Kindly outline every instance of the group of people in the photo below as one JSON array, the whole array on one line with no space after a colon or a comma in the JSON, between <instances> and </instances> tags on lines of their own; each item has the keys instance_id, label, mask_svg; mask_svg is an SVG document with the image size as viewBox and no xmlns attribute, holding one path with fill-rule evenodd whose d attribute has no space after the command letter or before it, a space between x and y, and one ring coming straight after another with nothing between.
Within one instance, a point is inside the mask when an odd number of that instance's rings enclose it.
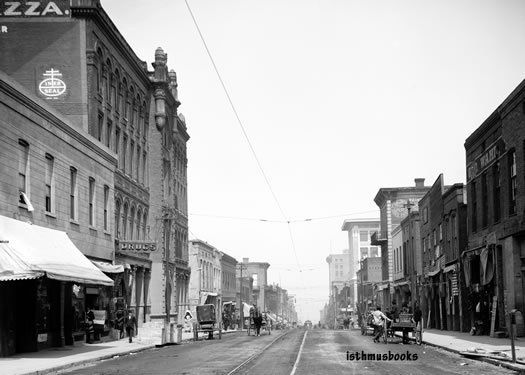
<instances>
[{"instance_id":1,"label":"group of people","mask_svg":"<svg viewBox=\"0 0 525 375\"><path fill-rule=\"evenodd\" d=\"M121 310L117 311L117 316L115 322L115 327L119 332L119 339L122 339L124 336L124 330L125 330L131 344L132 338L138 328L138 323L136 318L132 309L129 309L126 314ZM85 325L86 335L86 341L89 345L96 339L95 322L94 324L95 315L92 309L88 308L86 315L86 321Z\"/></svg>"}]
</instances>

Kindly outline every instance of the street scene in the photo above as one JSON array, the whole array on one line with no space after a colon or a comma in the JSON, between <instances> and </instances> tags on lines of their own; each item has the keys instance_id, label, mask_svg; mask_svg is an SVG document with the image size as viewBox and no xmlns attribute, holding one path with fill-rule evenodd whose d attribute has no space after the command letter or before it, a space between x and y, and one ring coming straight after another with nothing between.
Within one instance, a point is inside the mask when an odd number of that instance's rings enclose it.
<instances>
[{"instance_id":1,"label":"street scene","mask_svg":"<svg viewBox=\"0 0 525 375\"><path fill-rule=\"evenodd\" d=\"M524 1L347 0L188 0L133 2L118 0L0 1L0 374L49 374L525 374L525 50Z\"/></svg>"}]
</instances>

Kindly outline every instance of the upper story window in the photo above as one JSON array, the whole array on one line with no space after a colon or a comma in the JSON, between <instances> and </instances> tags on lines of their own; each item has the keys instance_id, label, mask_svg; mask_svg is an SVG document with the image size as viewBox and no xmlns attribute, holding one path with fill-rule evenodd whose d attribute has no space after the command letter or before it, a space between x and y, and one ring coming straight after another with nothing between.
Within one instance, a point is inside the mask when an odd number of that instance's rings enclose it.
<instances>
[{"instance_id":1,"label":"upper story window","mask_svg":"<svg viewBox=\"0 0 525 375\"><path fill-rule=\"evenodd\" d=\"M369 240L369 232L367 231L360 231L359 234L360 238L360 242L368 242Z\"/></svg>"},{"instance_id":2,"label":"upper story window","mask_svg":"<svg viewBox=\"0 0 525 375\"><path fill-rule=\"evenodd\" d=\"M471 206L471 224L472 232L476 232L477 230L477 201L476 182L472 180L471 185L471 192L470 196Z\"/></svg>"},{"instance_id":3,"label":"upper story window","mask_svg":"<svg viewBox=\"0 0 525 375\"><path fill-rule=\"evenodd\" d=\"M104 229L105 231L109 231L109 201L110 203L109 194L110 190L109 186L105 185L104 188Z\"/></svg>"},{"instance_id":4,"label":"upper story window","mask_svg":"<svg viewBox=\"0 0 525 375\"><path fill-rule=\"evenodd\" d=\"M516 162L516 158L515 151L511 150L508 155L509 175L509 215L512 215L516 213L516 208L517 186L517 177Z\"/></svg>"},{"instance_id":5,"label":"upper story window","mask_svg":"<svg viewBox=\"0 0 525 375\"><path fill-rule=\"evenodd\" d=\"M55 197L54 174L54 157L51 155L46 153L45 157L46 161L45 177L45 211L51 213L55 213Z\"/></svg>"},{"instance_id":6,"label":"upper story window","mask_svg":"<svg viewBox=\"0 0 525 375\"><path fill-rule=\"evenodd\" d=\"M91 177L89 179L88 199L89 201L89 225L93 227L95 226L95 179Z\"/></svg>"},{"instance_id":7,"label":"upper story window","mask_svg":"<svg viewBox=\"0 0 525 375\"><path fill-rule=\"evenodd\" d=\"M78 192L77 179L78 173L76 168L70 166L70 219L76 221L78 220Z\"/></svg>"},{"instance_id":8,"label":"upper story window","mask_svg":"<svg viewBox=\"0 0 525 375\"><path fill-rule=\"evenodd\" d=\"M501 180L500 167L500 163L501 162L497 161L492 168L493 188L493 199L494 221L495 223L499 222L501 218Z\"/></svg>"},{"instance_id":9,"label":"upper story window","mask_svg":"<svg viewBox=\"0 0 525 375\"><path fill-rule=\"evenodd\" d=\"M19 203L26 204L30 203L25 200L29 198L29 186L30 188L29 179L29 146L28 142L22 139L18 139L18 160L19 164L18 169L18 177L19 199Z\"/></svg>"}]
</instances>

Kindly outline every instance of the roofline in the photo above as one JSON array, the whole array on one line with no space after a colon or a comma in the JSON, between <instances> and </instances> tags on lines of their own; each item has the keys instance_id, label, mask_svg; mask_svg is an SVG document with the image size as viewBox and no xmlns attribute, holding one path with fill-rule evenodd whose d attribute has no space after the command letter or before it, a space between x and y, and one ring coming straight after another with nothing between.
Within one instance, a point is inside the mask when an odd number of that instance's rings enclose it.
<instances>
[{"instance_id":1,"label":"roofline","mask_svg":"<svg viewBox=\"0 0 525 375\"><path fill-rule=\"evenodd\" d=\"M341 228L342 231L348 231L352 225L353 224L361 224L371 223L376 224L374 223L380 224L380 218L364 218L362 219L345 219Z\"/></svg>"}]
</instances>

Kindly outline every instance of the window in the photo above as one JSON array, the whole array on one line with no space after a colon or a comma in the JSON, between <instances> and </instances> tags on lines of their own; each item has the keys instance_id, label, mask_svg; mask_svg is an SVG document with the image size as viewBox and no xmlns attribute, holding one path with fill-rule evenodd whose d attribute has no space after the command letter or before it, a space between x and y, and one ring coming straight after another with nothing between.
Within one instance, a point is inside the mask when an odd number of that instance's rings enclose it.
<instances>
[{"instance_id":1,"label":"window","mask_svg":"<svg viewBox=\"0 0 525 375\"><path fill-rule=\"evenodd\" d=\"M76 168L72 167L70 167L70 219L73 220L78 220L78 201L77 180L77 172Z\"/></svg>"},{"instance_id":2,"label":"window","mask_svg":"<svg viewBox=\"0 0 525 375\"><path fill-rule=\"evenodd\" d=\"M19 203L28 204L27 203L23 195L25 194L29 198L29 145L24 139L19 139L18 144L18 150L19 154L18 158L19 160L18 177L19 199Z\"/></svg>"},{"instance_id":3,"label":"window","mask_svg":"<svg viewBox=\"0 0 525 375\"><path fill-rule=\"evenodd\" d=\"M252 274L253 283L253 287L258 287L258 274Z\"/></svg>"},{"instance_id":4,"label":"window","mask_svg":"<svg viewBox=\"0 0 525 375\"><path fill-rule=\"evenodd\" d=\"M442 241L443 239L442 224L441 222L439 225L438 231L439 233L439 241Z\"/></svg>"},{"instance_id":5,"label":"window","mask_svg":"<svg viewBox=\"0 0 525 375\"><path fill-rule=\"evenodd\" d=\"M488 173L484 172L481 177L481 183L482 197L481 205L482 223L482 227L486 227L488 223L488 195L487 178L487 174Z\"/></svg>"},{"instance_id":6,"label":"window","mask_svg":"<svg viewBox=\"0 0 525 375\"><path fill-rule=\"evenodd\" d=\"M476 186L476 182L472 180L471 185L471 195L470 199L472 204L471 205L472 209L471 210L471 224L472 232L476 232L477 230L477 207Z\"/></svg>"},{"instance_id":7,"label":"window","mask_svg":"<svg viewBox=\"0 0 525 375\"><path fill-rule=\"evenodd\" d=\"M423 212L423 219L424 223L427 223L428 221L428 207L424 207Z\"/></svg>"},{"instance_id":8,"label":"window","mask_svg":"<svg viewBox=\"0 0 525 375\"><path fill-rule=\"evenodd\" d=\"M89 225L93 227L95 226L95 181L91 176L89 179L89 198L88 196L89 202Z\"/></svg>"},{"instance_id":9,"label":"window","mask_svg":"<svg viewBox=\"0 0 525 375\"><path fill-rule=\"evenodd\" d=\"M369 234L368 231L360 231L359 234L360 238L360 242L368 242L369 240L369 236L368 238Z\"/></svg>"},{"instance_id":10,"label":"window","mask_svg":"<svg viewBox=\"0 0 525 375\"><path fill-rule=\"evenodd\" d=\"M49 213L54 212L54 175L53 177L54 171L54 159L51 155L46 153L45 157L46 161L45 180L45 211Z\"/></svg>"},{"instance_id":11,"label":"window","mask_svg":"<svg viewBox=\"0 0 525 375\"><path fill-rule=\"evenodd\" d=\"M111 144L112 128L112 122L109 120L108 119L106 130L106 134L105 145L109 148Z\"/></svg>"},{"instance_id":12,"label":"window","mask_svg":"<svg viewBox=\"0 0 525 375\"><path fill-rule=\"evenodd\" d=\"M121 163L120 156L120 149L119 151L120 145L120 129L118 126L115 131L115 141L114 150L117 155L119 155L119 164Z\"/></svg>"},{"instance_id":13,"label":"window","mask_svg":"<svg viewBox=\"0 0 525 375\"><path fill-rule=\"evenodd\" d=\"M370 248L370 257L378 257L379 255L379 248L377 246L373 246L371 247Z\"/></svg>"},{"instance_id":14,"label":"window","mask_svg":"<svg viewBox=\"0 0 525 375\"><path fill-rule=\"evenodd\" d=\"M368 256L368 247L360 247L361 259L369 257Z\"/></svg>"},{"instance_id":15,"label":"window","mask_svg":"<svg viewBox=\"0 0 525 375\"><path fill-rule=\"evenodd\" d=\"M103 129L103 125L104 117L103 113L99 113L98 116L98 120L97 137L98 141L102 141Z\"/></svg>"},{"instance_id":16,"label":"window","mask_svg":"<svg viewBox=\"0 0 525 375\"><path fill-rule=\"evenodd\" d=\"M137 145L136 159L135 168L136 168L135 175L136 180L139 181L140 164L141 154L141 149L140 145Z\"/></svg>"},{"instance_id":17,"label":"window","mask_svg":"<svg viewBox=\"0 0 525 375\"><path fill-rule=\"evenodd\" d=\"M516 160L515 151L511 150L508 155L509 175L509 182L510 180L509 186L510 190L509 191L509 215L512 215L516 213L516 207L517 185Z\"/></svg>"},{"instance_id":18,"label":"window","mask_svg":"<svg viewBox=\"0 0 525 375\"><path fill-rule=\"evenodd\" d=\"M146 154L144 151L143 155L142 170L142 183L145 184L146 184L146 178L147 180L146 171Z\"/></svg>"},{"instance_id":19,"label":"window","mask_svg":"<svg viewBox=\"0 0 525 375\"><path fill-rule=\"evenodd\" d=\"M130 150L129 169L129 175L132 176L133 176L134 169L133 166L134 159L135 145L133 140L131 140L130 145Z\"/></svg>"},{"instance_id":20,"label":"window","mask_svg":"<svg viewBox=\"0 0 525 375\"><path fill-rule=\"evenodd\" d=\"M494 217L494 222L496 223L500 221L501 217L501 182L500 169L500 165L499 161L494 164L493 168L493 195Z\"/></svg>"},{"instance_id":21,"label":"window","mask_svg":"<svg viewBox=\"0 0 525 375\"><path fill-rule=\"evenodd\" d=\"M436 230L434 229L432 233L433 245L434 246L438 245L437 244Z\"/></svg>"},{"instance_id":22,"label":"window","mask_svg":"<svg viewBox=\"0 0 525 375\"><path fill-rule=\"evenodd\" d=\"M127 146L127 135L124 134L123 139L122 157L122 161L121 170L124 172L126 172L126 164Z\"/></svg>"},{"instance_id":23,"label":"window","mask_svg":"<svg viewBox=\"0 0 525 375\"><path fill-rule=\"evenodd\" d=\"M105 185L104 188L104 229L105 231L109 231L109 193L110 191L109 186Z\"/></svg>"}]
</instances>

